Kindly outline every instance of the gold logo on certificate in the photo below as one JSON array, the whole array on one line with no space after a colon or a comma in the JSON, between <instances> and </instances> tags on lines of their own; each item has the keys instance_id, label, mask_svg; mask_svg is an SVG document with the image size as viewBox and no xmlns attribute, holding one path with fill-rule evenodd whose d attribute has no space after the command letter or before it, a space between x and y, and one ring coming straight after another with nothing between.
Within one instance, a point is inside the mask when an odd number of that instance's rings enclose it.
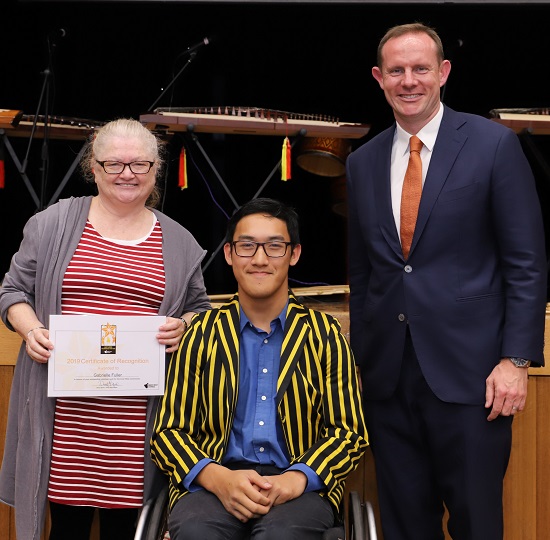
<instances>
[{"instance_id":1,"label":"gold logo on certificate","mask_svg":"<svg viewBox=\"0 0 550 540\"><path fill-rule=\"evenodd\" d=\"M101 325L101 354L116 354L116 325L111 324L107 324Z\"/></svg>"}]
</instances>

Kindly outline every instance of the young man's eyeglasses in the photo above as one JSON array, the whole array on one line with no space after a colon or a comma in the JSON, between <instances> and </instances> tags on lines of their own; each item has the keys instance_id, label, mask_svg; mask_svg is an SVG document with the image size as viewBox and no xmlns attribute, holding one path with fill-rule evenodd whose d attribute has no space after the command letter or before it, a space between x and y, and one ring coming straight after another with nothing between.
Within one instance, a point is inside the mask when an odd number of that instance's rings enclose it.
<instances>
[{"instance_id":1,"label":"young man's eyeglasses","mask_svg":"<svg viewBox=\"0 0 550 540\"><path fill-rule=\"evenodd\" d=\"M100 164L106 173L111 174L121 174L127 166L133 174L144 174L148 173L155 162L153 161L137 161L126 163L115 161L100 161L96 159L95 161Z\"/></svg>"},{"instance_id":2,"label":"young man's eyeglasses","mask_svg":"<svg viewBox=\"0 0 550 540\"><path fill-rule=\"evenodd\" d=\"M268 257L273 258L279 258L285 256L287 251L288 246L292 245L292 242L275 241L267 242L241 241L232 241L232 245L237 256L242 257L253 257L256 253L260 245Z\"/></svg>"}]
</instances>

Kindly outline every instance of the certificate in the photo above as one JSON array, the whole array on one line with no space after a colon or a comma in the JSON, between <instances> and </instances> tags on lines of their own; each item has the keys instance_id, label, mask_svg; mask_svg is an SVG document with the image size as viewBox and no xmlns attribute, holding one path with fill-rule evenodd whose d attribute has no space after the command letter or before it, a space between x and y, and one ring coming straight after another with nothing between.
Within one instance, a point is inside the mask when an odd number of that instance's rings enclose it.
<instances>
[{"instance_id":1,"label":"certificate","mask_svg":"<svg viewBox=\"0 0 550 540\"><path fill-rule=\"evenodd\" d=\"M164 391L165 371L165 346L159 343L156 337L159 327L167 321L165 316L114 316L92 315L50 315L50 339L55 345L48 363L48 397L108 396L139 396L162 395Z\"/></svg>"}]
</instances>

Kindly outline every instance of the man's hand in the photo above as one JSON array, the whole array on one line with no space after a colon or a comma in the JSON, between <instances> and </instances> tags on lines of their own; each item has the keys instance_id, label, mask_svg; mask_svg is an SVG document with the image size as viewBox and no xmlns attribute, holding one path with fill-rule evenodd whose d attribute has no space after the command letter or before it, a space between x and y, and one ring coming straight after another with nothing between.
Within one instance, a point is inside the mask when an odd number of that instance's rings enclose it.
<instances>
[{"instance_id":1,"label":"man's hand","mask_svg":"<svg viewBox=\"0 0 550 540\"><path fill-rule=\"evenodd\" d=\"M276 506L301 496L307 486L307 477L303 472L292 470L279 475L273 476L266 476L265 479L273 486L267 490L263 489L261 493L268 497L272 505Z\"/></svg>"},{"instance_id":2,"label":"man's hand","mask_svg":"<svg viewBox=\"0 0 550 540\"><path fill-rule=\"evenodd\" d=\"M492 408L487 420L492 421L500 415L505 416L512 415L524 409L527 395L528 369L516 367L510 360L504 358L500 362L493 370L486 381L486 397L485 408L493 407Z\"/></svg>"},{"instance_id":3,"label":"man's hand","mask_svg":"<svg viewBox=\"0 0 550 540\"><path fill-rule=\"evenodd\" d=\"M228 512L244 523L251 519L267 514L272 505L272 501L264 494L271 489L272 484L253 470L238 470L234 471L215 463L209 463L196 477L195 482L216 495Z\"/></svg>"}]
</instances>

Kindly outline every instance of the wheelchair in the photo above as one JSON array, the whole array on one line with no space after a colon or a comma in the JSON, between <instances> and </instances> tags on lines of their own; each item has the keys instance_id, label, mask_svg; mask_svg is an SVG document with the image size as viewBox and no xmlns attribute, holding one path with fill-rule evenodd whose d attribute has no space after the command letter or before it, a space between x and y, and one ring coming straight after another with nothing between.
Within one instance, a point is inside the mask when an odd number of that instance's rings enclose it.
<instances>
[{"instance_id":1,"label":"wheelchair","mask_svg":"<svg viewBox=\"0 0 550 540\"><path fill-rule=\"evenodd\" d=\"M350 491L348 502L348 516L347 526L349 535L346 535L346 524L343 523L336 525L324 533L322 540L377 540L377 532L373 508L371 503L367 501L362 503L357 491ZM168 489L166 485L161 493L154 499L148 500L141 509L134 540L170 540L167 529L168 507Z\"/></svg>"}]
</instances>

